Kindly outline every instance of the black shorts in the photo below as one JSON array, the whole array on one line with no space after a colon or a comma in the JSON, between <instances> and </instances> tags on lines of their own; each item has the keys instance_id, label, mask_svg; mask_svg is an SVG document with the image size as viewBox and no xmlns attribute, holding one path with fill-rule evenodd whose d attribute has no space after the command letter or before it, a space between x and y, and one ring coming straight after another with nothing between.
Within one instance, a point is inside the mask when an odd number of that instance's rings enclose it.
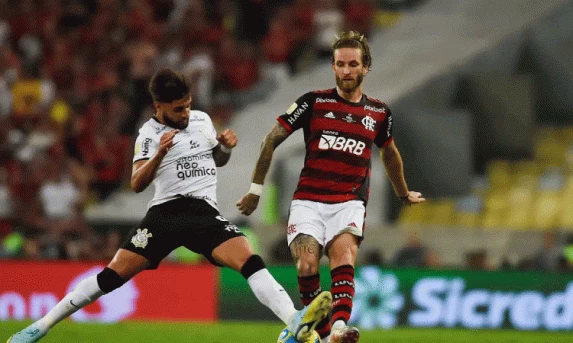
<instances>
[{"instance_id":1,"label":"black shorts","mask_svg":"<svg viewBox=\"0 0 573 343\"><path fill-rule=\"evenodd\" d=\"M212 251L223 242L235 237L244 236L237 226L220 216L219 212L204 200L189 198L180 198L151 207L137 229L132 229L122 247L145 257L150 261L150 266L146 269L156 269L161 261L176 248L183 246L196 253L204 255L213 265L222 266L212 258Z\"/></svg>"}]
</instances>

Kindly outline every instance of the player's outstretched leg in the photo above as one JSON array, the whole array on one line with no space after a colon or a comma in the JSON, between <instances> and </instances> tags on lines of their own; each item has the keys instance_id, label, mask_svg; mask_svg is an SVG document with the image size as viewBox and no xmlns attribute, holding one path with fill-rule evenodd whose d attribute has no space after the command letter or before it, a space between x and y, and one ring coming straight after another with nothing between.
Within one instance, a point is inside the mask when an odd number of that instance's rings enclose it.
<instances>
[{"instance_id":1,"label":"player's outstretched leg","mask_svg":"<svg viewBox=\"0 0 573 343\"><path fill-rule=\"evenodd\" d=\"M98 274L86 278L78 283L75 288L56 304L45 316L26 328L16 333L8 339L7 343L33 343L38 341L47 334L50 329L59 322L68 317L80 309L95 301L100 297L120 287L128 280L149 265L148 260L144 257L121 248L117 253L110 265ZM114 265L119 265L127 277L123 278L113 269Z\"/></svg>"},{"instance_id":2,"label":"player's outstretched leg","mask_svg":"<svg viewBox=\"0 0 573 343\"><path fill-rule=\"evenodd\" d=\"M293 334L295 338L298 342L305 342L312 334L319 322L327 316L330 310L332 303L332 296L330 292L324 291L317 296L310 304L299 311L293 316L288 325L289 329Z\"/></svg>"},{"instance_id":3,"label":"player's outstretched leg","mask_svg":"<svg viewBox=\"0 0 573 343\"><path fill-rule=\"evenodd\" d=\"M99 287L96 274L83 280L53 308L42 318L24 329L16 333L8 339L7 343L32 343L38 341L47 334L50 329L57 323L98 298L105 293Z\"/></svg>"}]
</instances>

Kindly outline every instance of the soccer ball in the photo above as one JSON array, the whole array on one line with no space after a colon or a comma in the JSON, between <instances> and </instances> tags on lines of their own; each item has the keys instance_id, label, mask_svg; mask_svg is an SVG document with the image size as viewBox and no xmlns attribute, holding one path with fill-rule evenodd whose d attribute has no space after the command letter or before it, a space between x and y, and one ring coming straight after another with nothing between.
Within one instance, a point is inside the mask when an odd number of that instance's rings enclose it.
<instances>
[{"instance_id":1,"label":"soccer ball","mask_svg":"<svg viewBox=\"0 0 573 343\"><path fill-rule=\"evenodd\" d=\"M293 333L289 331L289 330L286 326L280 334L278 338L277 343L300 343L295 340ZM313 331L311 335L307 341L301 343L321 343L321 341L320 337L316 331Z\"/></svg>"}]
</instances>

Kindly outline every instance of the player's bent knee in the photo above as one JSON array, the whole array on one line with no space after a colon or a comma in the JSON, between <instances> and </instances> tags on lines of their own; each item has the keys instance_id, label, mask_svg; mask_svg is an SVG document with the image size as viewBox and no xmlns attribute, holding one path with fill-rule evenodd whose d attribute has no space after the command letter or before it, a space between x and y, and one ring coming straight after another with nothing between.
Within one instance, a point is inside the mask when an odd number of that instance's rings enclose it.
<instances>
[{"instance_id":1,"label":"player's bent knee","mask_svg":"<svg viewBox=\"0 0 573 343\"><path fill-rule=\"evenodd\" d=\"M102 292L106 293L106 294L122 286L126 281L116 272L112 269L106 267L103 271L97 274L97 279L98 285Z\"/></svg>"},{"instance_id":2,"label":"player's bent knee","mask_svg":"<svg viewBox=\"0 0 573 343\"><path fill-rule=\"evenodd\" d=\"M296 261L296 265L299 277L300 276L309 276L318 273L318 262L313 256L309 256L307 257L301 257L297 260Z\"/></svg>"},{"instance_id":3,"label":"player's bent knee","mask_svg":"<svg viewBox=\"0 0 573 343\"><path fill-rule=\"evenodd\" d=\"M254 254L249 257L249 258L244 264L241 268L240 272L246 280L247 279L252 275L260 270L265 269L266 267L265 263L259 255Z\"/></svg>"}]
</instances>

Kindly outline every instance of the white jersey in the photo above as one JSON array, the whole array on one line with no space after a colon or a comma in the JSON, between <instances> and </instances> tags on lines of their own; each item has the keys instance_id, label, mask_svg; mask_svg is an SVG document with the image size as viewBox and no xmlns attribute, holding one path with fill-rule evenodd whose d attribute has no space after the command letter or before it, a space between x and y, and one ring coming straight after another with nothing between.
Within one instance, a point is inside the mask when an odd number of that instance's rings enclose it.
<instances>
[{"instance_id":1,"label":"white jersey","mask_svg":"<svg viewBox=\"0 0 573 343\"><path fill-rule=\"evenodd\" d=\"M189 123L186 129L181 130L174 137L172 147L162 160L157 170L153 182L155 189L154 197L150 202L148 207L160 204L182 196L204 199L217 210L216 189L216 168L212 149L218 145L216 137L217 133L208 114L200 111L190 110L189 115ZM159 123L156 119L152 118L141 127L135 145L133 162L149 159L155 154L159 147L160 137L174 128Z\"/></svg>"}]
</instances>

